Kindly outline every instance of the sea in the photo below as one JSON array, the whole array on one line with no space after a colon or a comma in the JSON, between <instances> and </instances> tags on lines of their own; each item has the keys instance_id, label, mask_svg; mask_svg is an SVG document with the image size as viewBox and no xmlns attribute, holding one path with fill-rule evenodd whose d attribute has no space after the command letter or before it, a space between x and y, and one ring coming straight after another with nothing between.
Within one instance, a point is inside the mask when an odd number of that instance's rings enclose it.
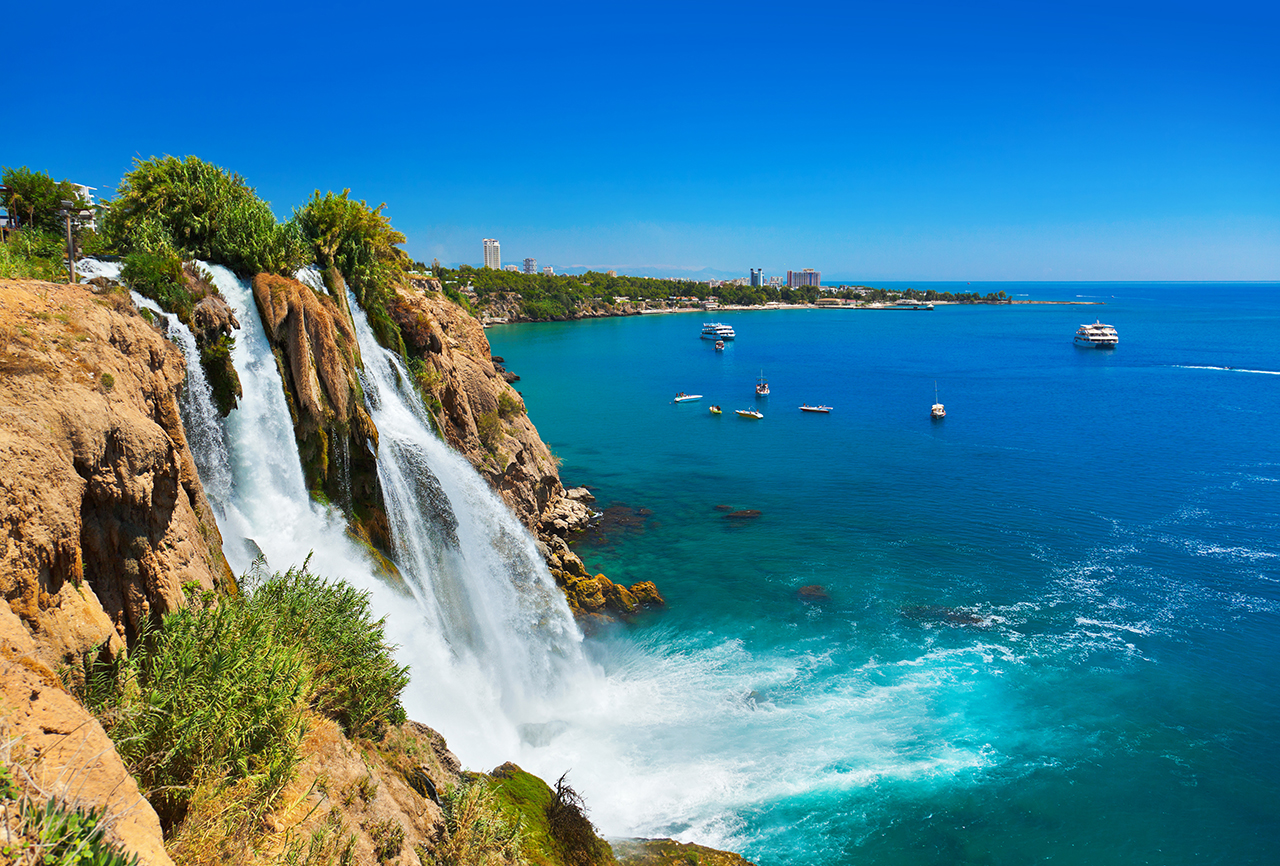
<instances>
[{"instance_id":1,"label":"sea","mask_svg":"<svg viewBox=\"0 0 1280 866\"><path fill-rule=\"evenodd\" d=\"M758 864L1280 864L1280 283L1013 283L911 284L941 291L1004 291L1016 299L1098 304L952 305L930 311L793 309L658 315L490 327L491 348L516 375L531 419L560 461L564 484L589 486L601 521L574 544L588 566L620 583L654 580L669 604L628 623L599 629L585 640L600 683L568 735L547 743L606 835L668 836L736 850ZM1114 351L1075 347L1075 328L1096 319L1115 326L1121 339ZM738 335L721 353L698 335L705 320L729 323ZM830 414L801 413L801 404L831 406ZM930 419L936 392L947 417ZM758 421L734 414L748 407L764 413ZM755 397L762 376L772 393ZM703 396L677 405L678 392Z\"/></svg>"}]
</instances>

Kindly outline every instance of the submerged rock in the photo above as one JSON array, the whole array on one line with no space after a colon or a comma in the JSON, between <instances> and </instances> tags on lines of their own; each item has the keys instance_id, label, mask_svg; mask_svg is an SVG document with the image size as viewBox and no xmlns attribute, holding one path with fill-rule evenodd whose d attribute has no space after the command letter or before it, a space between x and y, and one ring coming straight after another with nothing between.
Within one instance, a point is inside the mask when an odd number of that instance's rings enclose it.
<instances>
[{"instance_id":1,"label":"submerged rock","mask_svg":"<svg viewBox=\"0 0 1280 866\"><path fill-rule=\"evenodd\" d=\"M797 596L802 600L807 601L825 601L830 599L824 587L820 585L807 585L799 588L796 592Z\"/></svg>"},{"instance_id":2,"label":"submerged rock","mask_svg":"<svg viewBox=\"0 0 1280 866\"><path fill-rule=\"evenodd\" d=\"M725 515L726 519L743 520L757 518L763 514L760 510L752 509L746 509L731 512Z\"/></svg>"}]
</instances>

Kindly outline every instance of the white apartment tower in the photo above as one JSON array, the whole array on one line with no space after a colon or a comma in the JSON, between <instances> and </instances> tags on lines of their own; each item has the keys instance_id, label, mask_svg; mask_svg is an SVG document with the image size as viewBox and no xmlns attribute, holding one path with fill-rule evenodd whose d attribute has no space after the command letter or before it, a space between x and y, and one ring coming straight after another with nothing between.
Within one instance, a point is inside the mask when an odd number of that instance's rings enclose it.
<instances>
[{"instance_id":1,"label":"white apartment tower","mask_svg":"<svg viewBox=\"0 0 1280 866\"><path fill-rule=\"evenodd\" d=\"M500 245L497 239L483 239L484 251L484 267L499 270L501 269Z\"/></svg>"}]
</instances>

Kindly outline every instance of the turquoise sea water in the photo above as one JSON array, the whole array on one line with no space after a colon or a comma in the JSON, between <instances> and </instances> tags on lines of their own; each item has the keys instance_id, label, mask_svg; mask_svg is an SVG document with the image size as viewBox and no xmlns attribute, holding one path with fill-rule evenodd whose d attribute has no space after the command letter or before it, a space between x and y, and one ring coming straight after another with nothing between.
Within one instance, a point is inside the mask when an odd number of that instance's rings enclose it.
<instances>
[{"instance_id":1,"label":"turquoise sea water","mask_svg":"<svg viewBox=\"0 0 1280 866\"><path fill-rule=\"evenodd\" d=\"M672 834L735 848L761 864L1276 863L1280 860L1280 290L1277 284L1003 284L935 287L1107 302L1105 306L957 306L927 312L828 310L666 315L490 328L493 352L504 357L543 437L562 460L565 483L593 487L597 507L628 519L578 548L589 566L619 581L655 580L671 607L591 641L591 651L624 696L598 722L612 744L610 778L574 771L605 831ZM1096 317L1117 327L1121 346L1110 352L1074 347L1074 328ZM738 336L722 354L697 337L704 317L733 324ZM761 510L757 519L731 520L715 506ZM762 369L773 394L756 401L753 384ZM948 417L931 422L935 380ZM798 412L804 402L832 405L830 416ZM763 421L741 420L732 409L761 407ZM700 402L673 404L677 391L704 394Z\"/></svg>"}]
</instances>

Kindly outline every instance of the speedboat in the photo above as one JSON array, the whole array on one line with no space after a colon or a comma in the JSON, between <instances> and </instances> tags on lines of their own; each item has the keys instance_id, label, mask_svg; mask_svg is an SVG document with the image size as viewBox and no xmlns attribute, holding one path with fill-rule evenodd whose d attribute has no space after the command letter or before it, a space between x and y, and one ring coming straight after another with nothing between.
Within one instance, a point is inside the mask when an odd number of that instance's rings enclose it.
<instances>
[{"instance_id":1,"label":"speedboat","mask_svg":"<svg viewBox=\"0 0 1280 866\"><path fill-rule=\"evenodd\" d=\"M701 338L706 339L720 341L726 341L735 339L735 333L732 327L723 323L704 323L702 327Z\"/></svg>"},{"instance_id":2,"label":"speedboat","mask_svg":"<svg viewBox=\"0 0 1280 866\"><path fill-rule=\"evenodd\" d=\"M701 399L703 395L689 395L682 392L674 398L674 402L679 403L683 402L696 401Z\"/></svg>"},{"instance_id":3,"label":"speedboat","mask_svg":"<svg viewBox=\"0 0 1280 866\"><path fill-rule=\"evenodd\" d=\"M826 406L810 406L806 404L799 407L801 411L817 413L830 413L832 407Z\"/></svg>"},{"instance_id":4,"label":"speedboat","mask_svg":"<svg viewBox=\"0 0 1280 866\"><path fill-rule=\"evenodd\" d=\"M1078 329L1075 335L1074 342L1076 346L1103 348L1115 348L1118 344L1118 334L1113 326L1096 321L1094 324L1082 324Z\"/></svg>"},{"instance_id":5,"label":"speedboat","mask_svg":"<svg viewBox=\"0 0 1280 866\"><path fill-rule=\"evenodd\" d=\"M753 419L761 419L764 417L762 413L753 409L741 409L734 412L741 417Z\"/></svg>"}]
</instances>

